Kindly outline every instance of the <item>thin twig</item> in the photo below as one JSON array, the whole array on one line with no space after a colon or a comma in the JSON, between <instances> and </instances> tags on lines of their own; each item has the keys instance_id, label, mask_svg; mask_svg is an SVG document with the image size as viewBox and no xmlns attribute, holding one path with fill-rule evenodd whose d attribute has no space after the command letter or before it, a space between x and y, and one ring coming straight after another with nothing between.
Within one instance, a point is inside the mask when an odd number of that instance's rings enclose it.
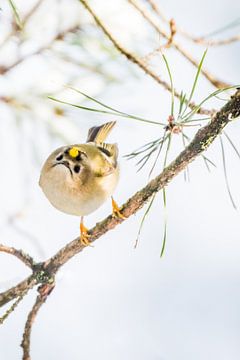
<instances>
[{"instance_id":1,"label":"thin twig","mask_svg":"<svg viewBox=\"0 0 240 360\"><path fill-rule=\"evenodd\" d=\"M36 12L44 0L38 0L29 11L25 16L22 21L23 22L23 26L27 25L26 24L29 20Z\"/></svg>"},{"instance_id":2,"label":"thin twig","mask_svg":"<svg viewBox=\"0 0 240 360\"><path fill-rule=\"evenodd\" d=\"M76 32L80 27L80 25L74 25L69 28L58 33L46 44L41 47L32 53L26 55L20 58L16 61L10 65L6 66L0 66L0 74L3 75L5 74L23 62L30 57L35 56L40 54L44 51L50 49L54 43L58 40L60 40L64 39L67 34Z\"/></svg>"},{"instance_id":3,"label":"thin twig","mask_svg":"<svg viewBox=\"0 0 240 360\"><path fill-rule=\"evenodd\" d=\"M1 244L0 245L0 252L4 252L12 255L16 257L20 260L27 266L32 269L33 269L34 263L35 265L33 258L29 255L25 253L21 250L18 250L13 247L9 247L5 245Z\"/></svg>"},{"instance_id":4,"label":"thin twig","mask_svg":"<svg viewBox=\"0 0 240 360\"><path fill-rule=\"evenodd\" d=\"M206 39L203 37L196 38L192 37L189 34L188 38L197 44L204 45L208 47L212 47L223 46L231 44L235 42L240 41L240 35L235 35L231 37L224 39L215 40L211 39ZM181 30L181 33L187 37L187 33L185 31Z\"/></svg>"},{"instance_id":5,"label":"thin twig","mask_svg":"<svg viewBox=\"0 0 240 360\"><path fill-rule=\"evenodd\" d=\"M129 3L134 6L134 8L140 12L141 14L156 31L162 36L169 41L169 37L166 31L161 28L158 23L152 15L145 6L144 6L136 0L128 0ZM201 71L202 73L209 82L213 85L218 88L222 88L230 86L229 84L218 79L214 76L208 71L202 68ZM175 39L172 39L171 43L179 53L180 53L190 62L196 67L198 67L198 61L195 60L188 51L178 44Z\"/></svg>"},{"instance_id":6,"label":"thin twig","mask_svg":"<svg viewBox=\"0 0 240 360\"><path fill-rule=\"evenodd\" d=\"M4 314L4 315L0 317L0 325L3 324L3 323L11 313L15 310L17 306L23 299L26 294L27 296L27 294L30 289L28 288L27 288L23 291L22 292L17 299L11 306Z\"/></svg>"},{"instance_id":7,"label":"thin twig","mask_svg":"<svg viewBox=\"0 0 240 360\"><path fill-rule=\"evenodd\" d=\"M174 37L176 33L176 25L174 19L170 19L169 24L170 30L170 34L166 43L167 44L161 45L156 49L155 49L146 55L142 58L146 63L154 56L160 53L165 49L170 48L173 42Z\"/></svg>"},{"instance_id":8,"label":"thin twig","mask_svg":"<svg viewBox=\"0 0 240 360\"><path fill-rule=\"evenodd\" d=\"M228 45L234 42L236 42L240 40L240 35L236 35L226 39L215 40L209 39L209 40L204 37L195 37L190 34L175 24L176 28L176 32L182 35L193 42L197 44L205 45L209 47L210 46L217 46ZM155 13L160 17L163 22L167 24L169 22L167 18L160 9L157 3L153 0L147 0L149 4Z\"/></svg>"},{"instance_id":9,"label":"thin twig","mask_svg":"<svg viewBox=\"0 0 240 360\"><path fill-rule=\"evenodd\" d=\"M54 285L47 285L43 287L40 287L39 291L40 293L37 297L32 309L29 314L26 322L22 341L21 346L23 349L23 360L31 360L30 353L30 341L32 326L37 315L41 307L44 303L54 287Z\"/></svg>"},{"instance_id":10,"label":"thin twig","mask_svg":"<svg viewBox=\"0 0 240 360\"><path fill-rule=\"evenodd\" d=\"M0 307L4 306L6 304L14 299L19 297L22 293L26 291L26 289L30 289L34 287L37 283L37 281L33 274L31 275L19 283L15 286L9 289L2 293L0 293Z\"/></svg>"},{"instance_id":11,"label":"thin twig","mask_svg":"<svg viewBox=\"0 0 240 360\"><path fill-rule=\"evenodd\" d=\"M23 17L22 22L22 27L24 28L26 24L29 20L35 13L43 1L44 0L38 0L35 4L25 16ZM11 38L17 34L19 29L15 26L14 26L12 30L5 38L0 45L0 48L6 44L9 40Z\"/></svg>"},{"instance_id":12,"label":"thin twig","mask_svg":"<svg viewBox=\"0 0 240 360\"><path fill-rule=\"evenodd\" d=\"M170 35L169 36L166 44L161 47L163 48L170 48L173 42L174 37L176 33L176 26L175 21L174 19L170 19L169 24L170 31Z\"/></svg>"},{"instance_id":13,"label":"thin twig","mask_svg":"<svg viewBox=\"0 0 240 360\"><path fill-rule=\"evenodd\" d=\"M90 6L86 0L79 0L82 4L92 16L97 24L102 30L118 51L126 57L130 61L135 64L140 68L147 74L150 76L167 90L170 92L173 91L169 83L161 79L161 77L154 72L144 61L124 47L113 35L110 31L96 14ZM208 115L212 113L212 111L201 107L198 111L199 113ZM189 103L189 108L193 109L197 106L194 102ZM181 98L181 94L176 90L174 90L174 93L177 98Z\"/></svg>"}]
</instances>

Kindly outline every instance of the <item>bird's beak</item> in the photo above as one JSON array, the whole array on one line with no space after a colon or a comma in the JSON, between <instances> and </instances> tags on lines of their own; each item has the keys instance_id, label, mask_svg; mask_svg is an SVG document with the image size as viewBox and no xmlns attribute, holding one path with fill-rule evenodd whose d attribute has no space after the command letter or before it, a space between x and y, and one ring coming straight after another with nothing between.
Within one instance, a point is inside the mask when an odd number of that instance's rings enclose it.
<instances>
[{"instance_id":1,"label":"bird's beak","mask_svg":"<svg viewBox=\"0 0 240 360\"><path fill-rule=\"evenodd\" d=\"M62 162L58 162L52 165L52 168L56 166L61 165L65 166L70 171L71 177L73 175L72 172L72 170L71 169L68 161L60 161Z\"/></svg>"}]
</instances>

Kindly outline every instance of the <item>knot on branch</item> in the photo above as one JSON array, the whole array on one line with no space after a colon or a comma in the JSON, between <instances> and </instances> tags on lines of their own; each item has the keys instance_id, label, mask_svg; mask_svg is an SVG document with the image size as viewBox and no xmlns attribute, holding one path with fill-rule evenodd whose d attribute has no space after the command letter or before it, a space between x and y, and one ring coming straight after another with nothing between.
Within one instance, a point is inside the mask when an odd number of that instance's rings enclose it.
<instances>
[{"instance_id":1,"label":"knot on branch","mask_svg":"<svg viewBox=\"0 0 240 360\"><path fill-rule=\"evenodd\" d=\"M35 279L37 283L44 284L54 284L54 280L55 280L54 276L42 267L40 269L34 272L34 279Z\"/></svg>"}]
</instances>

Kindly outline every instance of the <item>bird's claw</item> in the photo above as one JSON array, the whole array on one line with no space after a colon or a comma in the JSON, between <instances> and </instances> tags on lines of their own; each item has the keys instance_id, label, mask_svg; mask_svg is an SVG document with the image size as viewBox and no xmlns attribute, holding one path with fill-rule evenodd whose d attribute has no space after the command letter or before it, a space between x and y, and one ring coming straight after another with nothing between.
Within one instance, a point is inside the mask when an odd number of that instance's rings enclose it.
<instances>
[{"instance_id":1,"label":"bird's claw","mask_svg":"<svg viewBox=\"0 0 240 360\"><path fill-rule=\"evenodd\" d=\"M80 241L81 245L86 246L91 246L91 242L88 240L90 236L88 233L88 229L85 227L83 223L80 223Z\"/></svg>"},{"instance_id":2,"label":"bird's claw","mask_svg":"<svg viewBox=\"0 0 240 360\"><path fill-rule=\"evenodd\" d=\"M119 218L124 220L127 218L121 213L121 209L118 206L114 199L112 197L112 216L116 218Z\"/></svg>"}]
</instances>

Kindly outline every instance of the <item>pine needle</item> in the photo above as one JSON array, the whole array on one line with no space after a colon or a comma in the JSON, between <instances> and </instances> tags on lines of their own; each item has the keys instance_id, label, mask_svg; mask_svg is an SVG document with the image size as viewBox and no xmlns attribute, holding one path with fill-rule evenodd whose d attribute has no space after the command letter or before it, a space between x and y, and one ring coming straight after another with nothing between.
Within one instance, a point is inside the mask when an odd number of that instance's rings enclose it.
<instances>
[{"instance_id":1,"label":"pine needle","mask_svg":"<svg viewBox=\"0 0 240 360\"><path fill-rule=\"evenodd\" d=\"M85 110L104 114L112 115L120 117L127 118L139 121L156 125L165 126L165 124L147 119L121 112L113 108L108 106L93 98L88 95L84 94L84 96L85 96L95 102L107 109L111 109L112 111L103 110L89 107L87 107L71 103L61 100L55 98L51 96L48 96L49 99L57 102L60 103ZM79 92L83 95L83 93L79 91L77 92Z\"/></svg>"},{"instance_id":2,"label":"pine needle","mask_svg":"<svg viewBox=\"0 0 240 360\"><path fill-rule=\"evenodd\" d=\"M240 153L233 142L232 141L231 139L225 131L223 133L229 142L232 147L239 158L240 160Z\"/></svg>"},{"instance_id":3,"label":"pine needle","mask_svg":"<svg viewBox=\"0 0 240 360\"><path fill-rule=\"evenodd\" d=\"M163 139L159 147L159 149L156 157L151 169L149 173L149 179L155 167L157 162L162 150L164 142L169 138L170 134L169 133L166 137L166 129L165 132L163 136Z\"/></svg>"},{"instance_id":4,"label":"pine needle","mask_svg":"<svg viewBox=\"0 0 240 360\"><path fill-rule=\"evenodd\" d=\"M184 180L186 181L190 181L190 178L189 167L188 165L184 171ZM186 144L185 140L186 140L184 136L184 134L182 131L182 141L184 149L186 148Z\"/></svg>"},{"instance_id":5,"label":"pine needle","mask_svg":"<svg viewBox=\"0 0 240 360\"><path fill-rule=\"evenodd\" d=\"M154 200L156 196L156 192L152 197L152 198L142 218L139 228L137 236L134 247L135 249L138 246L139 240L143 225L145 221L146 217L148 214L153 204Z\"/></svg>"},{"instance_id":6,"label":"pine needle","mask_svg":"<svg viewBox=\"0 0 240 360\"><path fill-rule=\"evenodd\" d=\"M17 25L20 30L24 29L23 28L23 25L19 15L18 10L13 0L8 0L9 3L13 11L14 17Z\"/></svg>"},{"instance_id":7,"label":"pine needle","mask_svg":"<svg viewBox=\"0 0 240 360\"><path fill-rule=\"evenodd\" d=\"M164 230L162 246L160 254L160 257L162 257L164 253L166 244L167 234L167 211L166 194L166 190L164 186L163 191L163 195L164 211Z\"/></svg>"},{"instance_id":8,"label":"pine needle","mask_svg":"<svg viewBox=\"0 0 240 360\"><path fill-rule=\"evenodd\" d=\"M222 155L223 166L225 181L229 197L231 201L232 205L235 208L233 209L237 209L237 207L233 199L233 196L232 196L228 180L226 165L225 153L224 148L223 142L221 137L220 135L220 140Z\"/></svg>"},{"instance_id":9,"label":"pine needle","mask_svg":"<svg viewBox=\"0 0 240 360\"><path fill-rule=\"evenodd\" d=\"M206 166L208 168L206 169L210 172L209 166L207 165L206 164L206 162L207 162L212 165L212 166L217 167L215 163L207 157L204 155L202 154L200 155L202 159L203 159ZM184 138L190 143L190 139L186 134L182 133Z\"/></svg>"},{"instance_id":10,"label":"pine needle","mask_svg":"<svg viewBox=\"0 0 240 360\"><path fill-rule=\"evenodd\" d=\"M195 108L187 113L182 120L184 121L188 121L196 114L203 104L209 100L213 97L214 97L219 94L229 90L235 89L239 87L240 87L240 85L235 85L227 87L220 89L219 89L215 91L202 100Z\"/></svg>"},{"instance_id":11,"label":"pine needle","mask_svg":"<svg viewBox=\"0 0 240 360\"><path fill-rule=\"evenodd\" d=\"M164 214L164 232L163 237L162 246L160 254L160 257L162 257L164 253L166 244L167 236L167 207L166 194L166 190L164 186L163 191L163 196ZM170 135L168 139L168 142L166 151L165 155L164 164L163 168L165 169L169 152L171 141L172 134L170 132Z\"/></svg>"},{"instance_id":12,"label":"pine needle","mask_svg":"<svg viewBox=\"0 0 240 360\"><path fill-rule=\"evenodd\" d=\"M197 84L201 71L204 60L207 53L207 48L204 52L197 69L197 71L193 84L190 95L186 104L185 107L184 111L182 115L185 113L193 97Z\"/></svg>"},{"instance_id":13,"label":"pine needle","mask_svg":"<svg viewBox=\"0 0 240 360\"><path fill-rule=\"evenodd\" d=\"M173 81L170 68L168 63L167 59L163 53L162 55L168 72L171 88L171 115L174 116L174 106L175 94L174 90Z\"/></svg>"}]
</instances>

